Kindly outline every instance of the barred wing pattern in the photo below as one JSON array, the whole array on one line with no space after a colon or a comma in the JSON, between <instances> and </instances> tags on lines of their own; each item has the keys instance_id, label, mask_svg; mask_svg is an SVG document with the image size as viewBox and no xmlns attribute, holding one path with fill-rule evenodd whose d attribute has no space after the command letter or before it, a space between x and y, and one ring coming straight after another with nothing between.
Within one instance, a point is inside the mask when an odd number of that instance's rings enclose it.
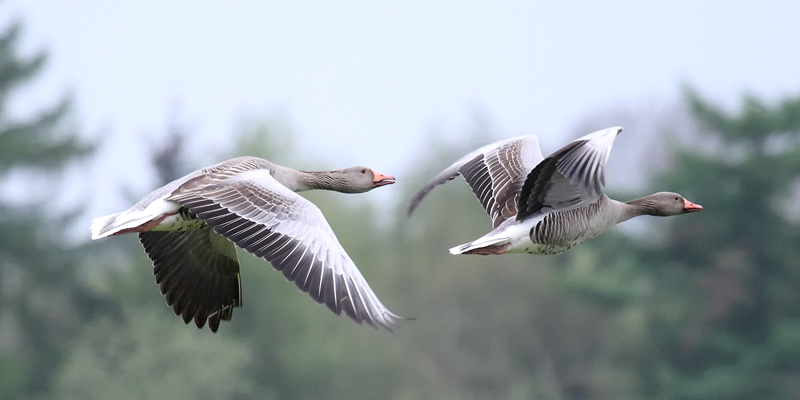
<instances>
[{"instance_id":1,"label":"barred wing pattern","mask_svg":"<svg viewBox=\"0 0 800 400\"><path fill-rule=\"evenodd\" d=\"M202 328L207 320L210 329L216 333L221 320L230 321L234 307L241 307L242 301L238 258L233 243L213 231L209 226L201 230L178 231L152 231L139 233L139 239L146 253L153 263L156 282L165 296L167 304L172 307L176 315L181 315L186 324L193 319L198 328Z\"/></svg>"},{"instance_id":2,"label":"barred wing pattern","mask_svg":"<svg viewBox=\"0 0 800 400\"><path fill-rule=\"evenodd\" d=\"M268 261L287 278L319 303L325 303L337 316L343 311L360 325L363 321L375 328L383 328L391 331L396 319L400 317L390 312L379 300L341 245L319 209L312 203L288 189L275 180L265 168L242 172L215 184L191 184L194 189L186 191L179 187L168 199L179 203L212 227L214 231L251 253Z\"/></svg>"},{"instance_id":3,"label":"barred wing pattern","mask_svg":"<svg viewBox=\"0 0 800 400\"><path fill-rule=\"evenodd\" d=\"M520 220L549 211L564 211L596 201L603 196L602 187L605 183L604 178L605 168L616 136L623 130L619 126L591 133L571 142L542 161L528 175L523 186L519 200L519 212L515 219Z\"/></svg>"},{"instance_id":4,"label":"barred wing pattern","mask_svg":"<svg viewBox=\"0 0 800 400\"><path fill-rule=\"evenodd\" d=\"M412 213L426 195L437 186L455 178L459 174L463 176L492 220L494 229L504 221L517 215L519 200L519 195L528 173L543 159L536 136L528 135L504 140L484 146L464 156L440 173L411 199L408 209L408 216Z\"/></svg>"}]
</instances>

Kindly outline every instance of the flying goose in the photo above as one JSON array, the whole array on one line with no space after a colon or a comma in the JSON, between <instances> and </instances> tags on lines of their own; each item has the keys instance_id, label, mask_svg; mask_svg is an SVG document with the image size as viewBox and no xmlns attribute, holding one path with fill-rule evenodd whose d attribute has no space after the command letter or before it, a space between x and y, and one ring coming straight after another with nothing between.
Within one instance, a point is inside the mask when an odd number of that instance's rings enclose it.
<instances>
[{"instance_id":1,"label":"flying goose","mask_svg":"<svg viewBox=\"0 0 800 400\"><path fill-rule=\"evenodd\" d=\"M604 183L604 171L615 138L622 131L622 127L614 127L592 133L575 140L543 159L536 136L522 136L493 143L467 154L440 173L410 200L408 211L409 217L425 196L436 187L462 174L492 220L493 230L479 239L451 248L450 254L481 254L528 253L545 255L558 254L599 235L618 223L640 215L669 216L701 211L703 206L692 203L676 193L661 192L623 203L609 198L600 190Z\"/></svg>"},{"instance_id":2,"label":"flying goose","mask_svg":"<svg viewBox=\"0 0 800 400\"><path fill-rule=\"evenodd\" d=\"M216 333L221 320L231 320L233 308L242 306L239 263L234 244L257 256L265 259L319 303L324 303L339 316L342 310L357 323L365 322L376 329L380 327L389 330L399 317L384 307L341 245L321 212L314 204L294 192L323 189L349 193L361 193L396 182L394 178L363 167L321 172L293 170L256 157L238 157L191 173L157 189L126 211L92 220L92 240L109 236L135 232L153 264L155 279L166 301L187 324L193 319L199 329L207 322L210 329Z\"/></svg>"}]
</instances>

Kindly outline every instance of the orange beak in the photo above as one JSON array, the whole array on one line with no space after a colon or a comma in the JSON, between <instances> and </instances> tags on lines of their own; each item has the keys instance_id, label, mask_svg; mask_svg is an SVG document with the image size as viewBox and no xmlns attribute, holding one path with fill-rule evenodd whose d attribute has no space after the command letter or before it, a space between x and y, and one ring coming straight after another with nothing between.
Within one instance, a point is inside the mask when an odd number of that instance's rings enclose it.
<instances>
[{"instance_id":1,"label":"orange beak","mask_svg":"<svg viewBox=\"0 0 800 400\"><path fill-rule=\"evenodd\" d=\"M685 199L684 200L684 211L687 212L695 212L702 211L703 209L704 208L700 205L691 202Z\"/></svg>"},{"instance_id":2,"label":"orange beak","mask_svg":"<svg viewBox=\"0 0 800 400\"><path fill-rule=\"evenodd\" d=\"M378 187L395 183L395 178L391 176L378 173L374 171L373 172L374 177L373 179L374 187Z\"/></svg>"}]
</instances>

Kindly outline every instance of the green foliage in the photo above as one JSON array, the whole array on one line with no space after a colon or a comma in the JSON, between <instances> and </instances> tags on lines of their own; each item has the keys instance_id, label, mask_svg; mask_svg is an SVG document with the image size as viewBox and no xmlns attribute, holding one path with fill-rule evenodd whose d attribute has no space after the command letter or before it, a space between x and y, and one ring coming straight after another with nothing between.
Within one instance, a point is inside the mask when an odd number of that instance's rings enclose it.
<instances>
[{"instance_id":1,"label":"green foliage","mask_svg":"<svg viewBox=\"0 0 800 400\"><path fill-rule=\"evenodd\" d=\"M743 100L742 108L738 115L730 115L718 107L703 100L697 92L690 88L685 88L685 94L691 110L696 119L716 135L722 138L730 145L742 142L752 146L757 151L769 138L773 138L777 135L794 132L800 129L800 97L783 99L778 105L771 107L752 95L746 95Z\"/></svg>"},{"instance_id":2,"label":"green foliage","mask_svg":"<svg viewBox=\"0 0 800 400\"><path fill-rule=\"evenodd\" d=\"M416 320L404 321L394 335L359 326L317 304L263 260L241 252L244 304L217 334L185 325L166 305L153 281L152 267L132 234L110 238L77 248L63 244L61 227L69 225L72 213L47 201L20 202L0 196L0 398L129 398L566 399L800 399L800 208L800 96L769 104L747 95L738 112L725 111L687 88L686 101L702 130L689 146L669 143L673 163L650 180L654 190L675 190L706 207L703 213L668 219L647 218L645 234L631 235L615 230L559 256L449 256L447 248L482 236L491 225L466 184L457 181L435 189L411 218L405 219L405 201L434 174L464 153L492 140L490 126L479 116L464 141L453 146L434 138L416 164L397 184L377 191L393 193L391 205L374 201L376 194L303 193L321 209L345 248L388 309ZM70 103L65 99L21 121L6 113L9 98L40 71L46 56L20 57L16 49L20 26L15 24L0 35L0 184L22 172L27 179L55 182L56 172L91 152L65 124ZM245 153L301 169L327 168L295 148L291 131L281 124L252 121L242 127L235 151L206 160L186 159L180 129L151 159L163 184L194 167ZM58 198L51 193L30 198Z\"/></svg>"},{"instance_id":3,"label":"green foliage","mask_svg":"<svg viewBox=\"0 0 800 400\"><path fill-rule=\"evenodd\" d=\"M40 72L45 60L43 52L28 58L19 54L18 41L21 29L17 22L0 34L0 183L4 184L16 174L23 176L28 186L22 191L24 199L0 195L0 306L0 381L0 398L17 398L23 393L32 393L43 390L62 355L63 339L75 334L81 324L72 317L79 310L92 311L95 300L85 292L77 278L78 250L64 245L61 236L74 211L66 215L55 215L48 210L55 205L56 190L50 188L45 194L33 189L39 181L52 182L61 169L87 155L92 148L80 142L76 134L64 124L70 102L63 100L27 119L20 119L8 113L8 105L17 89L26 84ZM63 214L66 204L57 204Z\"/></svg>"},{"instance_id":4,"label":"green foliage","mask_svg":"<svg viewBox=\"0 0 800 400\"><path fill-rule=\"evenodd\" d=\"M796 288L800 286L800 247L800 224L789 216L797 210L797 193L792 190L800 180L800 97L785 99L773 107L751 96L745 97L740 112L729 113L704 100L694 91L686 90L687 102L701 128L701 135L690 146L674 148L672 167L653 179L653 190L674 190L704 205L706 212L669 221L659 233L660 241L655 244L610 235L603 239L615 241L617 254L608 273L622 284L629 278L647 290L617 305L619 311L640 309L646 311L644 338L650 351L633 365L642 384L641 397L657 399L772 399L797 398L800 369L794 361L798 351L789 349L797 338L793 330L800 322L800 296ZM586 249L597 248L599 240L586 245ZM593 289L602 291L603 284Z\"/></svg>"},{"instance_id":5,"label":"green foliage","mask_svg":"<svg viewBox=\"0 0 800 400\"><path fill-rule=\"evenodd\" d=\"M750 139L731 139L708 128L691 148L675 148L672 167L653 180L655 190L675 190L707 207L705 213L665 220L646 220L657 234L637 237L611 232L559 256L452 257L446 249L484 234L490 223L467 186L455 182L435 189L410 219L396 218L405 212L403 200L389 206L370 203L371 194L303 193L322 209L340 240L384 303L395 312L417 318L403 323L396 335L373 332L317 305L263 261L241 252L245 305L236 311L233 322L221 326L223 336L231 335L251 356L243 386L252 397L301 398L472 398L611 399L790 398L797 394L797 309L798 250L790 245L797 240L797 225L782 212L794 193L788 188L797 180L795 132L784 130L765 136L759 149L752 148ZM156 297L143 254L133 255L137 268L118 276L121 283L138 281L104 292L125 310L133 298L180 330L184 326ZM470 141L454 146L432 142L435 159L384 190L400 191L399 199L407 199L419 186L459 155L491 140L484 124L478 123ZM263 124L253 125L240 146L257 155L295 154L290 164L302 168L307 164L293 149L285 134ZM711 115L735 118L689 95L689 103ZM279 137L280 147L257 138ZM71 360L87 350L75 345Z\"/></svg>"},{"instance_id":6,"label":"green foliage","mask_svg":"<svg viewBox=\"0 0 800 400\"><path fill-rule=\"evenodd\" d=\"M8 104L16 89L28 82L40 72L46 59L45 53L40 53L29 58L19 56L18 41L22 26L16 22L0 35L0 174L7 174L11 169L18 168L55 170L62 167L67 163L88 153L90 148L78 140L74 133L64 131L64 119L70 108L70 101L66 99L51 107L40 112L29 120L20 121L7 114Z\"/></svg>"},{"instance_id":7,"label":"green foliage","mask_svg":"<svg viewBox=\"0 0 800 400\"><path fill-rule=\"evenodd\" d=\"M741 111L735 114L727 113L703 100L694 92L688 90L687 97L696 118L705 129L703 138L716 143L713 150L703 151L696 147L678 150L674 169L664 173L658 182L699 200L708 210L697 218L677 219L668 232L665 246L646 253L651 262L657 296L689 298L692 302L681 302L677 310L665 310L652 316L652 323L670 333L657 342L660 351L673 354L663 364L658 375L653 370L653 391L671 393L676 398L794 398L800 395L796 386L783 384L781 378L800 380L800 368L779 362L786 357L777 349L784 346L786 326L796 326L800 317L800 296L794 288L800 287L800 247L800 224L787 217L787 207L796 207L797 197L791 190L800 177L800 97L786 99L776 106L770 106L752 97L746 97Z\"/></svg>"},{"instance_id":8,"label":"green foliage","mask_svg":"<svg viewBox=\"0 0 800 400\"><path fill-rule=\"evenodd\" d=\"M252 361L252 356L245 344L225 335L211 336L195 329L189 329L168 316L152 313L150 309L130 305L118 316L97 318L84 328L81 336L72 345L74 349L56 377L53 387L54 399L209 399L240 398L251 393L252 387L247 374Z\"/></svg>"}]
</instances>

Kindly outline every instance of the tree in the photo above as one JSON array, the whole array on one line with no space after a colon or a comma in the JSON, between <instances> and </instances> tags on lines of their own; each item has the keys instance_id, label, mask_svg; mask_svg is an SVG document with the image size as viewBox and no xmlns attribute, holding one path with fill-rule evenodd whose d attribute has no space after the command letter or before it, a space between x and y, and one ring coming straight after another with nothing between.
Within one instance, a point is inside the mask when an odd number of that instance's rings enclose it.
<instances>
[{"instance_id":1,"label":"tree","mask_svg":"<svg viewBox=\"0 0 800 400\"><path fill-rule=\"evenodd\" d=\"M752 96L746 96L739 113L729 113L703 99L694 91L688 89L687 98L693 114L704 130L700 145L676 150L674 168L658 180L700 200L708 210L698 218L678 220L666 234L665 246L644 252L655 284L652 323L655 349L663 358L645 373L651 393L662 393L661 397L688 399L766 399L799 398L800 391L800 301L800 221L789 216L797 214L798 186L800 179L800 96L785 99L773 107Z\"/></svg>"},{"instance_id":2,"label":"tree","mask_svg":"<svg viewBox=\"0 0 800 400\"><path fill-rule=\"evenodd\" d=\"M725 112L690 89L686 93L687 102L701 134L688 145L673 145L673 164L653 180L653 186L676 191L704 205L706 211L691 218L677 218L659 225L658 240L645 241L620 236L604 242L616 255L600 249L597 241L587 246L614 265L604 276L618 280L605 293L611 293L628 283L628 296L619 297L615 307L640 315L645 324L642 333L647 340L637 346L641 354L632 360L632 367L637 371L641 397L657 399L783 399L800 397L800 290L800 222L798 218L798 185L800 181L800 96L771 105L747 95L739 112ZM596 284L595 293L603 292Z\"/></svg>"},{"instance_id":3,"label":"tree","mask_svg":"<svg viewBox=\"0 0 800 400\"><path fill-rule=\"evenodd\" d=\"M30 57L19 55L18 42L22 25L17 21L0 34L0 183L6 193L0 197L0 317L0 336L5 344L0 349L0 398L14 398L46 388L64 344L79 328L81 321L75 318L78 309L91 310L93 299L80 287L77 250L64 245L61 236L74 211L59 203L57 185L37 191L36 182L56 183L61 169L87 156L92 148L81 142L66 121L71 102L66 98L28 118L20 119L9 113L9 105L16 91L32 80L42 69L47 58L43 51Z\"/></svg>"},{"instance_id":4,"label":"tree","mask_svg":"<svg viewBox=\"0 0 800 400\"><path fill-rule=\"evenodd\" d=\"M248 380L248 371L253 357L245 346L230 337L213 337L202 331L178 324L175 318L154 311L152 306L129 305L118 315L95 318L72 345L68 360L60 369L52 389L55 398L60 399L191 399L220 399L241 398L251 393L252 386Z\"/></svg>"}]
</instances>

